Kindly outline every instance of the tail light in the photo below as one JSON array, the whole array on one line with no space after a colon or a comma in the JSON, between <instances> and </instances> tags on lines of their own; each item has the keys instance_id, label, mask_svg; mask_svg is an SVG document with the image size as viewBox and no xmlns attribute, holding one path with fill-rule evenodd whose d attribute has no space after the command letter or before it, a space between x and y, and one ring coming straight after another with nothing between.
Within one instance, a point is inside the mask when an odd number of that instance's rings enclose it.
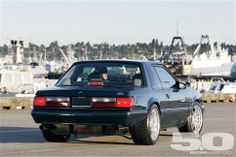
<instances>
[{"instance_id":1,"label":"tail light","mask_svg":"<svg viewBox=\"0 0 236 157\"><path fill-rule=\"evenodd\" d=\"M117 98L117 107L120 108L132 108L134 104L134 99L130 97L126 98Z\"/></svg>"},{"instance_id":2,"label":"tail light","mask_svg":"<svg viewBox=\"0 0 236 157\"><path fill-rule=\"evenodd\" d=\"M92 98L92 108L132 108L134 104L134 102L133 98L129 97L125 98L98 98L94 97L96 98Z\"/></svg>"},{"instance_id":3,"label":"tail light","mask_svg":"<svg viewBox=\"0 0 236 157\"><path fill-rule=\"evenodd\" d=\"M37 96L34 98L33 105L34 106L46 106L46 97Z\"/></svg>"},{"instance_id":4,"label":"tail light","mask_svg":"<svg viewBox=\"0 0 236 157\"><path fill-rule=\"evenodd\" d=\"M68 97L48 97L36 96L34 99L34 101L33 106L40 107L45 107L43 106L50 107L69 107L70 105L70 98Z\"/></svg>"}]
</instances>

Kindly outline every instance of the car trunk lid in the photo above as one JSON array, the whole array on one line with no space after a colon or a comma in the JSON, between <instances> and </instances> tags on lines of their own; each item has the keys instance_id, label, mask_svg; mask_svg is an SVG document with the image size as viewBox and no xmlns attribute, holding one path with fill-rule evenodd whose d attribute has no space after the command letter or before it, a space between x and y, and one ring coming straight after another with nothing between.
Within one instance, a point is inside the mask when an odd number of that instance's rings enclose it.
<instances>
[{"instance_id":1,"label":"car trunk lid","mask_svg":"<svg viewBox=\"0 0 236 157\"><path fill-rule=\"evenodd\" d=\"M134 88L132 87L128 87L110 86L90 86L82 87L62 86L64 87L60 87L48 88L44 90L41 90L36 93L37 96L59 96L78 97L102 97L104 96L109 97L124 96L128 96L129 91L130 91Z\"/></svg>"}]
</instances>

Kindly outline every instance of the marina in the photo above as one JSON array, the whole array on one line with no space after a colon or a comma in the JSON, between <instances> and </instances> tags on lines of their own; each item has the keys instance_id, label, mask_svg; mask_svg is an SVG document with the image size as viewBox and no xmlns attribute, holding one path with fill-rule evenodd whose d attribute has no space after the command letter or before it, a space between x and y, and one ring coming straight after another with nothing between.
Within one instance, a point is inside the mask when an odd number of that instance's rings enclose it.
<instances>
[{"instance_id":1,"label":"marina","mask_svg":"<svg viewBox=\"0 0 236 157\"><path fill-rule=\"evenodd\" d=\"M147 55L140 51L134 55L127 55L120 58L118 56L106 56L106 59L132 59L137 60L141 59L146 60L153 60L164 63L182 82L186 82L187 84L201 93L204 101L209 103L214 102L236 102L236 88L235 75L236 67L235 56L229 55L228 50L219 46L220 44L211 40L208 35L202 35L200 41L196 47L192 55L187 52L187 48L182 37L180 36L174 36L168 51L158 49L157 40L152 44L151 54ZM44 49L36 55L36 52L32 51L30 57L24 57L28 48L25 48L23 44L23 40L19 41L12 41L12 45L9 54L13 54L1 58L0 73L0 95L1 99L0 106L1 109L20 109L31 108L34 95L39 90L48 87L53 87L59 77L75 62L91 59L90 53L87 47L82 49L82 56L76 57L75 47L72 45L65 47L59 47L57 51L61 56L61 60L48 60L46 54L46 50ZM101 50L97 53L99 59L104 59L105 55ZM116 54L121 54L121 52L116 52Z\"/></svg>"},{"instance_id":2,"label":"marina","mask_svg":"<svg viewBox=\"0 0 236 157\"><path fill-rule=\"evenodd\" d=\"M60 59L52 59L48 56L45 48L36 51L34 46L32 52L30 46L26 47L25 41L21 40L12 40L8 55L4 56L0 58L0 84L1 92L7 94L11 93L18 94L35 94L37 90L48 87L52 87L60 76L75 62L96 58L101 59L131 59L138 60L142 59L147 60L153 60L164 63L173 73L179 77L181 81L187 82L191 86L200 91L206 91L210 90L211 86L207 84L214 83L211 78L218 77L224 79L228 84L230 80L233 89L236 85L235 81L236 79L236 65L235 56L229 55L228 49L223 47L220 43L212 41L208 35L202 35L200 41L192 53L187 52L187 48L182 36L174 36L169 48L165 50L158 45L158 40L153 40L151 46L151 52L139 51L135 52L130 56L129 54L123 55L117 55L123 53L121 52L113 52L115 55L110 55L112 52L112 47L107 46L108 52L106 53L96 47L88 44L84 45L80 51L81 56L78 56L78 50L73 44L61 47L57 45L53 50L61 56ZM97 54L97 57L93 55L90 54ZM201 85L195 85L197 84L203 84Z\"/></svg>"}]
</instances>

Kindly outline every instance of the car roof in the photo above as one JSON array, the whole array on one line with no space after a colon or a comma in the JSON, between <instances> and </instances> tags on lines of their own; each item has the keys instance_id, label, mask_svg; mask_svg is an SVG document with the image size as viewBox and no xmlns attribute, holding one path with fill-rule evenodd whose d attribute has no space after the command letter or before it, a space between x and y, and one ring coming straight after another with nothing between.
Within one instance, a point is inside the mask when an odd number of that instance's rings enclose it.
<instances>
[{"instance_id":1,"label":"car roof","mask_svg":"<svg viewBox=\"0 0 236 157\"><path fill-rule=\"evenodd\" d=\"M75 62L75 64L80 63L91 63L95 62L93 63L97 62L95 63L104 62L102 63L107 62L123 62L138 63L142 63L157 64L162 64L160 65L164 64L158 61L141 60L137 60L125 59L110 59L106 60L102 59L103 60L95 60L81 61Z\"/></svg>"}]
</instances>

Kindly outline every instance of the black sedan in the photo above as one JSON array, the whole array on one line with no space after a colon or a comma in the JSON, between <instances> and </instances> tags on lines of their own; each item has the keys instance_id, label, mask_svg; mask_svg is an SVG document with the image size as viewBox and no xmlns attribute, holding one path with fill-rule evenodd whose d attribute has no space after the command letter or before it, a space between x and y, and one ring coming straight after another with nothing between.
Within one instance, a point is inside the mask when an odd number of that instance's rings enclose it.
<instances>
[{"instance_id":1,"label":"black sedan","mask_svg":"<svg viewBox=\"0 0 236 157\"><path fill-rule=\"evenodd\" d=\"M50 88L38 91L34 99L32 114L34 121L41 124L40 128L45 139L50 142L63 142L68 141L71 134L117 134L126 136L130 135L135 144L155 144L159 136L160 131L170 127L178 127L180 132L190 132L198 134L201 130L203 125L203 116L204 106L200 94L183 83L179 82L175 76L162 64L158 62L144 61L112 60L103 60L99 61L86 61L74 63L66 73L59 79L54 88Z\"/></svg>"}]
</instances>

